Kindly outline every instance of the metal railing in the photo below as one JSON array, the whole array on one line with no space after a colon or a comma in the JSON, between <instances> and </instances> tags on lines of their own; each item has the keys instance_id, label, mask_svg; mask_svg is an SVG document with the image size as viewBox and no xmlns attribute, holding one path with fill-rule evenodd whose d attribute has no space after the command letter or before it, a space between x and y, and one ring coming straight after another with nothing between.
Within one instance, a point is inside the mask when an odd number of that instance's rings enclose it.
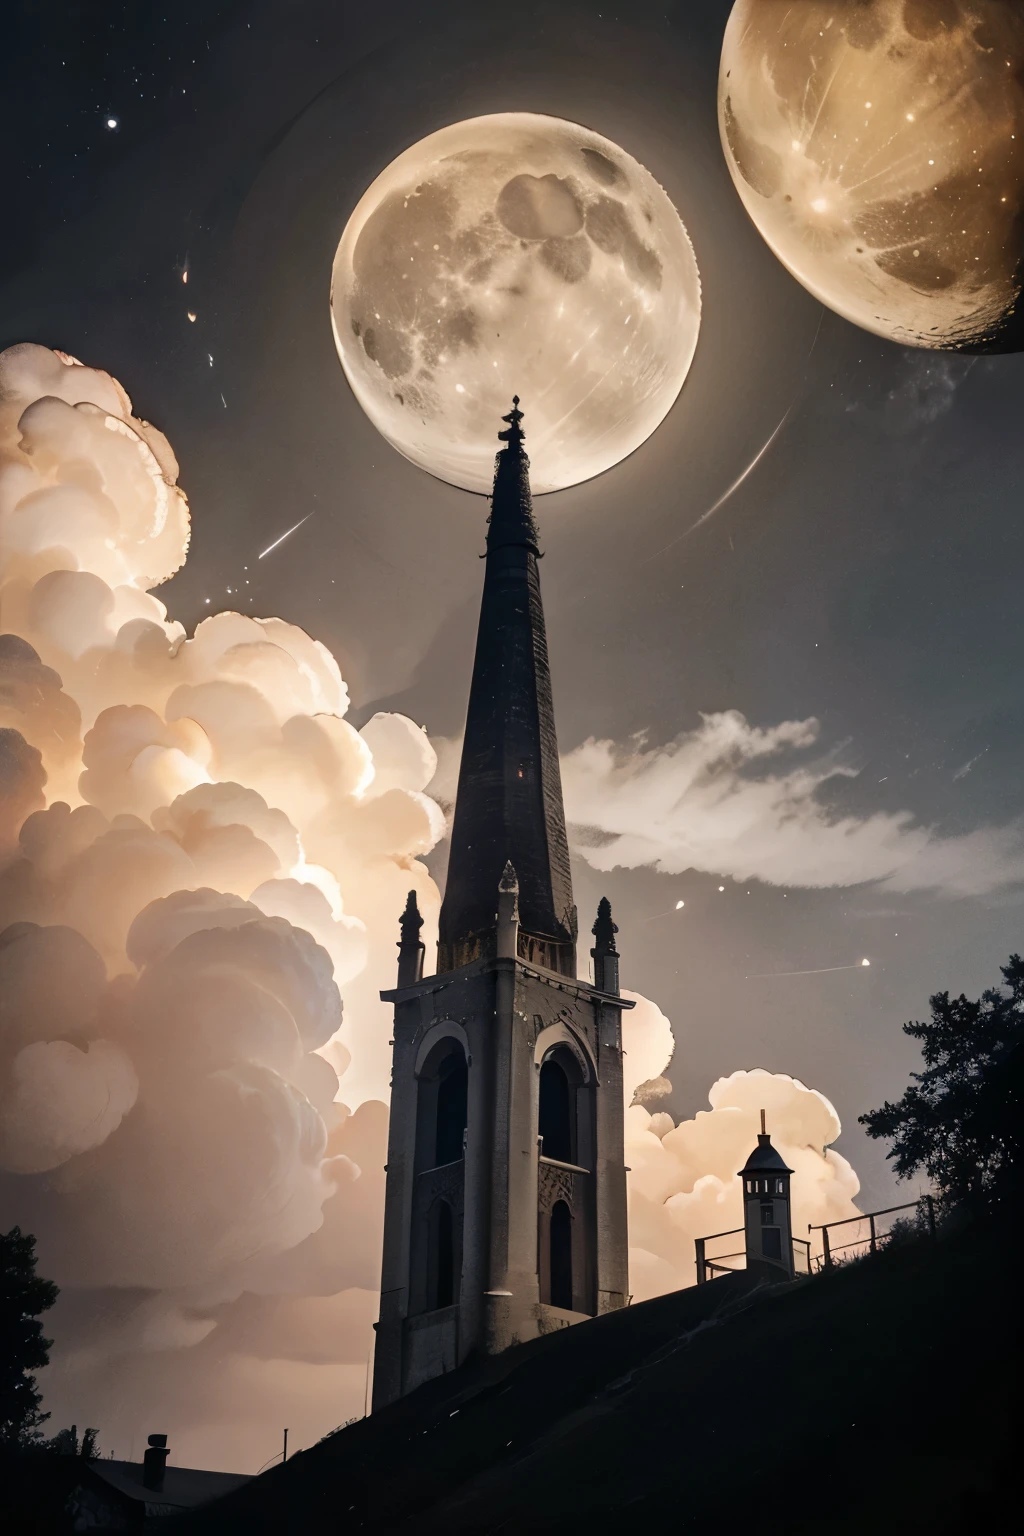
<instances>
[{"instance_id":1,"label":"metal railing","mask_svg":"<svg viewBox=\"0 0 1024 1536\"><path fill-rule=\"evenodd\" d=\"M695 1239L697 1283L702 1284L720 1274L734 1273L745 1268L746 1249L724 1254L716 1254L713 1259L707 1256L706 1245L711 1242L745 1233L745 1227ZM809 1275L812 1271L811 1242L807 1239L802 1239L794 1236L792 1240L793 1246L794 1273ZM738 1266L724 1261L741 1259L745 1262Z\"/></svg>"},{"instance_id":2,"label":"metal railing","mask_svg":"<svg viewBox=\"0 0 1024 1536\"><path fill-rule=\"evenodd\" d=\"M803 1274L808 1275L812 1273L811 1243L809 1239L801 1239L794 1236L792 1240L793 1246L794 1270L795 1274ZM797 1262L798 1252L802 1261L802 1265ZM801 1253L801 1249L806 1251Z\"/></svg>"},{"instance_id":3,"label":"metal railing","mask_svg":"<svg viewBox=\"0 0 1024 1536\"><path fill-rule=\"evenodd\" d=\"M722 1263L724 1259L745 1258L745 1249L735 1253L716 1255L714 1261L706 1257L706 1244L720 1239L742 1234L745 1229L740 1228L695 1239L697 1283L701 1284L714 1277L715 1273L732 1273L732 1266Z\"/></svg>"},{"instance_id":4,"label":"metal railing","mask_svg":"<svg viewBox=\"0 0 1024 1536\"><path fill-rule=\"evenodd\" d=\"M819 1269L833 1267L837 1255L854 1248L860 1253L876 1253L889 1236L888 1232L879 1232L876 1223L876 1219L914 1208L920 1215L923 1208L925 1222L929 1236L934 1239L936 1231L934 1201L932 1195L924 1195L917 1200L821 1225L808 1225L808 1232L820 1231L822 1236L822 1253L814 1258ZM848 1242L838 1244L834 1243L830 1234L838 1228L868 1222L868 1235L855 1237Z\"/></svg>"},{"instance_id":5,"label":"metal railing","mask_svg":"<svg viewBox=\"0 0 1024 1536\"><path fill-rule=\"evenodd\" d=\"M813 1255L811 1239L792 1237L794 1273L806 1275L834 1266L838 1255L845 1254L855 1257L863 1253L875 1253L889 1240L890 1230L879 1230L877 1223L879 1219L904 1211L915 1210L923 1217L924 1227L933 1240L937 1230L933 1196L926 1194L915 1201L819 1225L808 1224L808 1232L821 1232L822 1253ZM718 1275L736 1272L745 1268L746 1249L707 1256L707 1244L744 1234L744 1227L694 1239L697 1283L702 1284ZM836 1243L832 1235L838 1229L867 1223L867 1233L855 1236L847 1242ZM743 1261L740 1265L730 1262L738 1259Z\"/></svg>"}]
</instances>

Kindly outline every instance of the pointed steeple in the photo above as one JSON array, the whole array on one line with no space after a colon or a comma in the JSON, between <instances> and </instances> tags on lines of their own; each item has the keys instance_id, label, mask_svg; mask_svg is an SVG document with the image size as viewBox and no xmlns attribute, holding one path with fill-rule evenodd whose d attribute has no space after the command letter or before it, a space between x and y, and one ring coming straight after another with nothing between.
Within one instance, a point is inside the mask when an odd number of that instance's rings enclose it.
<instances>
[{"instance_id":1,"label":"pointed steeple","mask_svg":"<svg viewBox=\"0 0 1024 1536\"><path fill-rule=\"evenodd\" d=\"M400 919L398 987L413 985L421 979L423 971L423 959L425 947L420 938L420 932L423 926L423 919L419 911L415 891L409 890L406 906Z\"/></svg>"},{"instance_id":2,"label":"pointed steeple","mask_svg":"<svg viewBox=\"0 0 1024 1536\"><path fill-rule=\"evenodd\" d=\"M519 884L519 953L548 968L574 976L576 928L538 565L538 530L534 519L519 399L515 396L496 460L479 628L456 803L446 889L440 916L438 972L448 971L495 952L498 886L507 862L513 863Z\"/></svg>"},{"instance_id":3,"label":"pointed steeple","mask_svg":"<svg viewBox=\"0 0 1024 1536\"><path fill-rule=\"evenodd\" d=\"M619 957L614 939L619 929L612 919L611 907L608 899L603 897L599 902L596 919L592 929L595 940L594 948L590 951L594 966L594 984L600 991L617 994L619 990Z\"/></svg>"}]
</instances>

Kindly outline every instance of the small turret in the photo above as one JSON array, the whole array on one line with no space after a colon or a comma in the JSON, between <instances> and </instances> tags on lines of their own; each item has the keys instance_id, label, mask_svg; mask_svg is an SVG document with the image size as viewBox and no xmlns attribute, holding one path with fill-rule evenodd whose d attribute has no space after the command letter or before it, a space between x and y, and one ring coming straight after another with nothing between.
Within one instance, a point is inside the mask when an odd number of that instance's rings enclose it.
<instances>
[{"instance_id":1,"label":"small turret","mask_svg":"<svg viewBox=\"0 0 1024 1536\"><path fill-rule=\"evenodd\" d=\"M420 938L420 932L423 926L423 919L418 909L415 891L409 891L406 906L400 920L401 937L398 944L399 955L397 984L399 988L413 985L422 979L425 947Z\"/></svg>"},{"instance_id":2,"label":"small turret","mask_svg":"<svg viewBox=\"0 0 1024 1536\"><path fill-rule=\"evenodd\" d=\"M601 898L598 907L596 920L592 930L595 940L595 947L590 951L594 964L594 985L599 990L616 996L619 992L619 957L614 939L619 929L612 919L610 901L606 898Z\"/></svg>"},{"instance_id":3,"label":"small turret","mask_svg":"<svg viewBox=\"0 0 1024 1536\"><path fill-rule=\"evenodd\" d=\"M765 1128L765 1113L762 1109L758 1143L740 1173L743 1183L746 1270L772 1281L792 1279L795 1273L790 1206L790 1180L792 1172L772 1144Z\"/></svg>"}]
</instances>

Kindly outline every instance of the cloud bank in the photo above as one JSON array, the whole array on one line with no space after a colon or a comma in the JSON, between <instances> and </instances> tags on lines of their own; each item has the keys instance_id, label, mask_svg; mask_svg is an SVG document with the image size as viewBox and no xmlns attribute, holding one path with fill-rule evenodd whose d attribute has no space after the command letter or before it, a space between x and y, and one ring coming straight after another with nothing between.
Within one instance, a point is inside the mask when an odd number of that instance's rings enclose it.
<instances>
[{"instance_id":1,"label":"cloud bank","mask_svg":"<svg viewBox=\"0 0 1024 1536\"><path fill-rule=\"evenodd\" d=\"M444 820L424 791L437 762L424 731L402 715L377 715L359 733L345 720L349 695L331 654L294 625L227 612L211 616L189 637L153 593L185 560L190 518L171 447L109 375L29 344L0 354L0 1219L38 1234L41 1269L61 1284L47 1397L57 1418L98 1423L122 1455L150 1429L174 1429L177 1460L247 1467L287 1406L300 1445L361 1406L379 1257L390 1062L388 1014L375 992L393 979L396 920L412 887L431 927L439 896L419 856L435 844ZM295 1308L335 1307L335 1333L313 1343ZM170 1392L170 1425L150 1422Z\"/></svg>"},{"instance_id":2,"label":"cloud bank","mask_svg":"<svg viewBox=\"0 0 1024 1536\"><path fill-rule=\"evenodd\" d=\"M732 1231L744 1224L740 1171L757 1142L762 1108L774 1144L792 1170L792 1219L794 1236L805 1237L809 1226L857 1215L858 1177L847 1160L830 1148L842 1131L837 1112L825 1096L788 1075L761 1070L739 1071L717 1081L709 1092L710 1110L678 1123L658 1105L659 1085L676 1049L671 1025L654 1003L624 989L637 1006L622 1016L625 1071L625 1146L628 1180L631 1291L636 1302L696 1283L694 1239ZM743 1249L741 1236L707 1247L709 1258Z\"/></svg>"}]
</instances>

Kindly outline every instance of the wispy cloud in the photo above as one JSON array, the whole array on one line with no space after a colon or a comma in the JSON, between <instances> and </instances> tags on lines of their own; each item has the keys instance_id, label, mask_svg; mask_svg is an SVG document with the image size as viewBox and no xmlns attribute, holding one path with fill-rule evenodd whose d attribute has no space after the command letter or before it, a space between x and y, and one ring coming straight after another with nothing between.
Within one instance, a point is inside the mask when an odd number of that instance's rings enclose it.
<instances>
[{"instance_id":1,"label":"wispy cloud","mask_svg":"<svg viewBox=\"0 0 1024 1536\"><path fill-rule=\"evenodd\" d=\"M1024 822L946 837L908 812L835 815L818 792L830 777L856 775L854 770L825 757L807 761L807 752L820 742L817 720L787 721L765 729L753 726L737 711L703 715L700 727L656 748L639 735L625 744L591 738L565 757L562 766L566 805L579 853L596 869L648 866L669 874L693 870L782 885L821 888L873 883L892 892L935 891L954 896L988 895L1024 881Z\"/></svg>"}]
</instances>

